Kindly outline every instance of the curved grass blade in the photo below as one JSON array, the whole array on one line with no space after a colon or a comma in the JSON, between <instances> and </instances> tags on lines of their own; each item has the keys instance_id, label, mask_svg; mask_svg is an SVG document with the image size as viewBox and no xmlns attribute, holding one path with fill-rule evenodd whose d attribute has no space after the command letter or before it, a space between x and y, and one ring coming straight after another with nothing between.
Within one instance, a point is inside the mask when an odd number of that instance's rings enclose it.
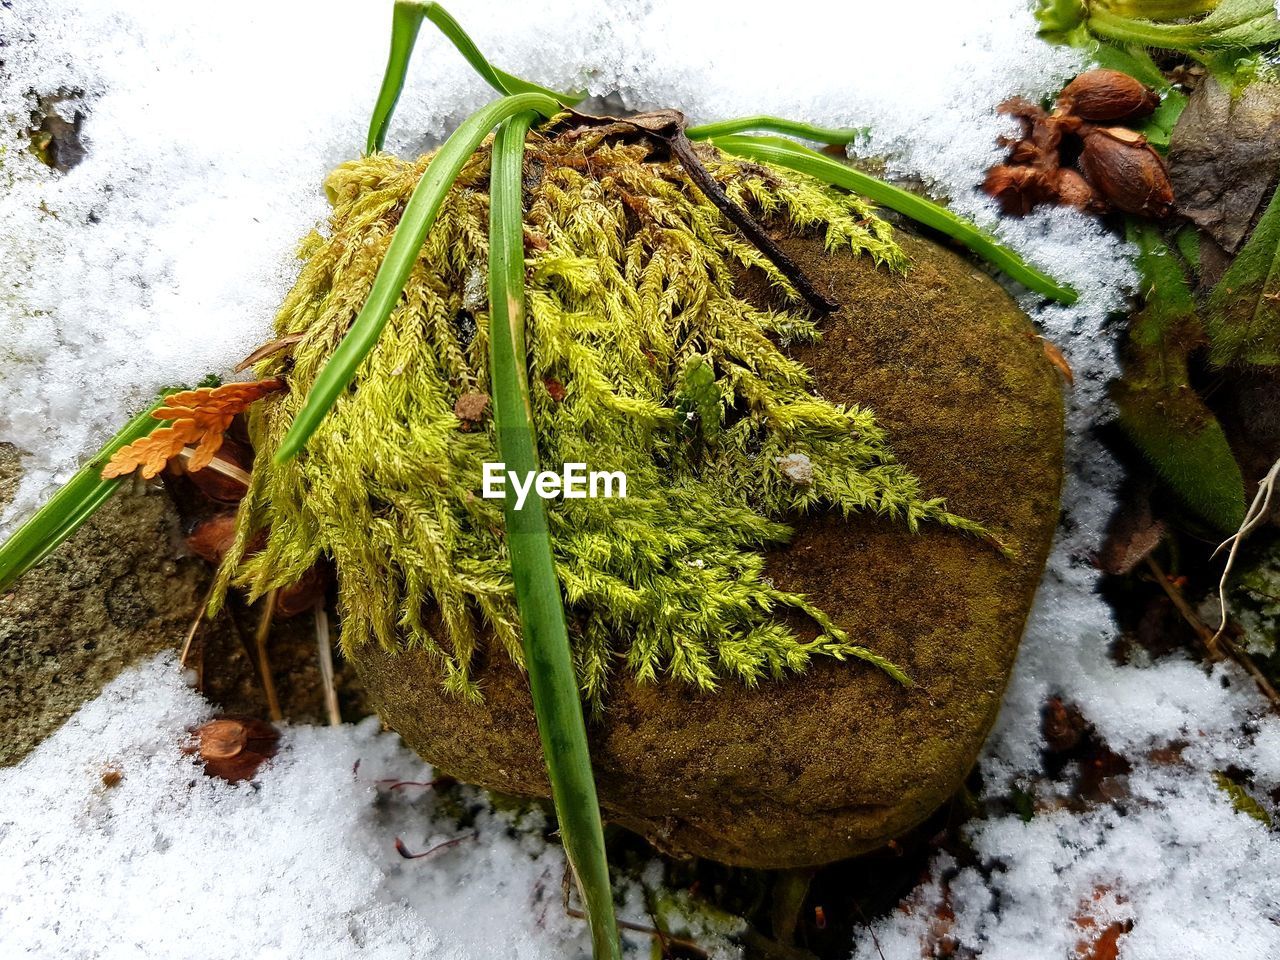
<instances>
[{"instance_id":1,"label":"curved grass blade","mask_svg":"<svg viewBox=\"0 0 1280 960\"><path fill-rule=\"evenodd\" d=\"M620 949L602 828L581 703L543 501L531 496L519 510L509 490L504 508L508 543L530 687L564 847L586 909L596 960L618 960ZM526 366L522 209L522 169L525 139L533 114L523 113L505 122L498 130L493 147L491 172L489 277L491 386L499 452L507 469L526 476L539 469Z\"/></svg>"},{"instance_id":2,"label":"curved grass blade","mask_svg":"<svg viewBox=\"0 0 1280 960\"><path fill-rule=\"evenodd\" d=\"M464 121L435 155L407 204L363 308L317 378L274 458L280 464L299 452L354 376L361 362L375 344L399 298L422 245L454 180L474 151L493 128L510 117L532 110L546 117L560 110L560 103L542 93L523 93L491 102Z\"/></svg>"},{"instance_id":3,"label":"curved grass blade","mask_svg":"<svg viewBox=\"0 0 1280 960\"><path fill-rule=\"evenodd\" d=\"M384 76L371 118L366 145L366 154L382 150L389 124L404 85L409 60L423 20L429 20L436 25L481 77L504 96L526 93L540 93L562 104L575 105L585 97L582 93L566 94L532 83L493 67L454 18L439 3L414 0L399 0L394 4L390 51Z\"/></svg>"},{"instance_id":4,"label":"curved grass blade","mask_svg":"<svg viewBox=\"0 0 1280 960\"><path fill-rule=\"evenodd\" d=\"M1079 296L1074 289L1057 281L1028 264L1016 253L973 224L937 204L851 168L802 145L776 137L731 135L714 139L713 144L728 153L754 160L777 164L854 192L953 238L1029 289L1065 304L1074 303Z\"/></svg>"},{"instance_id":5,"label":"curved grass blade","mask_svg":"<svg viewBox=\"0 0 1280 960\"><path fill-rule=\"evenodd\" d=\"M862 137L866 136L870 128L827 128L767 115L755 115L694 126L686 129L685 134L691 140L701 140L754 131L767 131L831 145L847 145Z\"/></svg>"},{"instance_id":6,"label":"curved grass blade","mask_svg":"<svg viewBox=\"0 0 1280 960\"><path fill-rule=\"evenodd\" d=\"M165 423L151 415L174 390L168 390L149 407L135 417L105 445L60 489L0 547L0 592L6 590L28 571L42 561L96 512L127 478L102 479L100 472L117 450L147 435Z\"/></svg>"}]
</instances>

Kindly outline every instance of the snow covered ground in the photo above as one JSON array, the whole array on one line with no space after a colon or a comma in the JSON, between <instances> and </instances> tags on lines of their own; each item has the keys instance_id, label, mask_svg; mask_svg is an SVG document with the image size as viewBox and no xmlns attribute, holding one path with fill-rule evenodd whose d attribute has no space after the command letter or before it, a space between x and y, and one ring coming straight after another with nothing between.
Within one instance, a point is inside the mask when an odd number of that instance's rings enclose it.
<instances>
[{"instance_id":1,"label":"snow covered ground","mask_svg":"<svg viewBox=\"0 0 1280 960\"><path fill-rule=\"evenodd\" d=\"M225 370L267 336L272 312L295 272L294 244L324 216L323 173L358 150L385 54L390 4L344 0L236 0L204 6L149 0L17 0L0 11L0 434L27 452L25 484L4 522L17 521L159 386ZM422 779L424 767L372 724L335 730L295 727L257 787L231 787L202 778L176 744L207 708L162 660L124 676L17 769L0 771L0 927L7 950L39 957L402 957L424 953L463 958L566 956L586 947L558 906L561 857L533 825L480 806L475 837L424 861L401 861L389 843L397 834L417 848L448 837L453 822L423 793L377 798L376 778ZM1082 215L1059 211L998 225L1010 243L1085 294L1074 308L1025 305L1074 366L1066 518L983 770L989 795L1004 796L1040 769L1040 708L1051 693L1078 704L1112 749L1131 759L1124 797L1088 812L992 816L969 827L984 864L956 870L944 855L899 913L864 930L851 949L856 957L917 958L944 901L955 916L950 936L988 959L1072 956L1082 915L1134 922L1120 941L1122 958L1280 956L1280 845L1260 823L1234 812L1211 775L1232 766L1253 771L1255 794L1280 786L1280 726L1241 674L1176 658L1119 667L1105 653L1115 630L1091 565L1119 472L1089 431L1109 414L1102 387L1115 370L1110 315L1133 276L1124 248ZM1041 44L1023 0L805 4L699 3L659 0L641 4L459 0L450 8L497 64L547 84L619 94L629 106L677 106L697 121L765 111L831 125L871 126L866 152L888 158L890 172L920 178L961 211L993 225L992 208L972 187L995 156L995 104L1014 94L1041 96L1079 70L1078 54ZM447 44L426 29L388 147L410 153L491 96ZM23 134L33 93L73 93L84 111L85 160L65 175L52 172L27 155ZM120 785L105 789L100 774L112 764L125 772ZM1183 743L1179 762L1167 763L1167 745Z\"/></svg>"}]
</instances>

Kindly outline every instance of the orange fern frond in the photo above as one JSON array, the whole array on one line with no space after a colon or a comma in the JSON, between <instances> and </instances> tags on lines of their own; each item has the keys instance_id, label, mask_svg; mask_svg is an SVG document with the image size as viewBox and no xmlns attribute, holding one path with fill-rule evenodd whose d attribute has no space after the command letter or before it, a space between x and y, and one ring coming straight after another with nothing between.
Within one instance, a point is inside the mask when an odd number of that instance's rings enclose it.
<instances>
[{"instance_id":1,"label":"orange fern frond","mask_svg":"<svg viewBox=\"0 0 1280 960\"><path fill-rule=\"evenodd\" d=\"M209 464L222 444L224 434L236 415L264 396L285 389L284 381L278 377L261 381L229 383L215 388L204 388L171 394L152 414L156 419L174 421L169 426L161 427L116 452L103 470L102 477L108 479L124 475L140 468L144 478L149 479L158 474L170 460L181 454L186 447L195 445L196 449L187 465L189 471L198 471Z\"/></svg>"}]
</instances>

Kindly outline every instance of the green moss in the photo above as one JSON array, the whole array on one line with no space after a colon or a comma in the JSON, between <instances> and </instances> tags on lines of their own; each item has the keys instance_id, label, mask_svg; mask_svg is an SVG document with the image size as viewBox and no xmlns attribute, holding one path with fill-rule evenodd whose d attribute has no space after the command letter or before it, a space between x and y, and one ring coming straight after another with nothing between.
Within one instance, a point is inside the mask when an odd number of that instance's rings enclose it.
<instances>
[{"instance_id":1,"label":"green moss","mask_svg":"<svg viewBox=\"0 0 1280 960\"><path fill-rule=\"evenodd\" d=\"M735 277L744 267L761 271L792 305L798 300L782 275L735 231L671 161L651 159L645 146L607 143L591 133L576 140L532 138L527 160L526 252L533 409L543 465L585 461L593 469L626 472L628 498L551 501L549 519L584 694L598 703L618 661L642 681L669 675L709 690L727 676L749 683L803 669L813 655L863 658L905 680L895 667L856 642L799 595L778 589L764 575L763 548L788 539L785 513L816 510L877 513L915 530L923 520L977 532L979 525L947 512L895 458L871 411L818 398L807 369L782 353L777 343L816 340L817 328L798 308L762 309L734 293ZM410 164L382 154L342 165L325 184L334 205L330 237L311 236L304 246L305 265L277 320L279 334L304 334L290 357L265 361L261 373L287 373L291 393L261 405L250 425L260 457L223 575L259 592L290 583L321 555L332 556L338 570L344 646L419 647L437 655L450 691L478 696L469 671L486 633L519 663L518 619L510 584L500 500L480 499L482 463L499 459L491 422L471 426L453 414L462 394L487 391L487 148L464 169L427 241L402 298L379 342L302 455L280 466L270 462L307 390L360 308L405 202L431 157ZM793 174L725 158L703 146L705 163L730 196L770 220L898 270L905 262L887 227L862 201ZM801 453L814 465L812 483L798 484L784 475L778 460ZM798 610L818 624L817 636L801 639L786 620ZM265 548L248 557L245 547L266 527Z\"/></svg>"}]
</instances>

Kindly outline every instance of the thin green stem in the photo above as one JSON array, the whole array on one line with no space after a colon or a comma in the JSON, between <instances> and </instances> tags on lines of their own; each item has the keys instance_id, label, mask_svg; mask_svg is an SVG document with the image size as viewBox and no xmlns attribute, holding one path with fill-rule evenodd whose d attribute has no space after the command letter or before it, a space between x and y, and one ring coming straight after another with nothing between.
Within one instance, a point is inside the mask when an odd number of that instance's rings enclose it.
<instances>
[{"instance_id":1,"label":"thin green stem","mask_svg":"<svg viewBox=\"0 0 1280 960\"><path fill-rule=\"evenodd\" d=\"M390 49L387 66L371 118L365 153L373 153L382 149L389 124L403 89L409 61L424 18L436 25L481 77L504 97L524 93L540 93L562 104L576 104L586 95L581 93L565 94L527 81L494 67L481 52L456 20L438 3L415 0L398 0L394 5Z\"/></svg>"},{"instance_id":2,"label":"thin green stem","mask_svg":"<svg viewBox=\"0 0 1280 960\"><path fill-rule=\"evenodd\" d=\"M455 179L476 148L496 125L513 116L532 110L546 117L560 110L560 103L542 93L523 93L491 102L464 121L435 155L408 202L365 303L351 327L314 382L299 413L274 457L277 464L296 456L353 378L360 364L374 346L399 299L419 251Z\"/></svg>"},{"instance_id":3,"label":"thin green stem","mask_svg":"<svg viewBox=\"0 0 1280 960\"><path fill-rule=\"evenodd\" d=\"M103 479L101 473L107 462L117 450L147 435L164 424L152 416L152 412L160 406L170 389L144 411L135 417L103 447L59 490L0 547L0 592L6 590L29 570L38 564L94 514L111 496L126 478Z\"/></svg>"},{"instance_id":4,"label":"thin green stem","mask_svg":"<svg viewBox=\"0 0 1280 960\"><path fill-rule=\"evenodd\" d=\"M1098 10L1090 15L1088 22L1089 30L1096 35L1128 45L1157 47L1168 49L1194 49L1204 46L1204 34L1197 24L1162 24L1121 16L1102 10Z\"/></svg>"},{"instance_id":5,"label":"thin green stem","mask_svg":"<svg viewBox=\"0 0 1280 960\"><path fill-rule=\"evenodd\" d=\"M530 497L519 510L509 490L504 508L507 538L531 692L564 848L585 905L596 960L618 960L620 951L610 878L582 708L544 506L541 497ZM525 338L522 173L525 137L535 114L522 112L499 126L493 146L490 185L490 230L489 275L491 387L499 453L508 471L532 477L539 467L528 381Z\"/></svg>"},{"instance_id":6,"label":"thin green stem","mask_svg":"<svg viewBox=\"0 0 1280 960\"><path fill-rule=\"evenodd\" d=\"M828 128L766 115L756 115L709 123L687 128L685 134L691 140L701 140L754 131L767 131L831 145L846 145L867 134L869 128Z\"/></svg>"},{"instance_id":7,"label":"thin green stem","mask_svg":"<svg viewBox=\"0 0 1280 960\"><path fill-rule=\"evenodd\" d=\"M1016 253L976 226L937 204L870 176L794 142L774 137L733 135L713 140L714 145L728 153L789 168L856 193L955 239L1018 282L1042 295L1067 304L1074 303L1079 296L1072 288L1057 281L1028 264Z\"/></svg>"}]
</instances>

